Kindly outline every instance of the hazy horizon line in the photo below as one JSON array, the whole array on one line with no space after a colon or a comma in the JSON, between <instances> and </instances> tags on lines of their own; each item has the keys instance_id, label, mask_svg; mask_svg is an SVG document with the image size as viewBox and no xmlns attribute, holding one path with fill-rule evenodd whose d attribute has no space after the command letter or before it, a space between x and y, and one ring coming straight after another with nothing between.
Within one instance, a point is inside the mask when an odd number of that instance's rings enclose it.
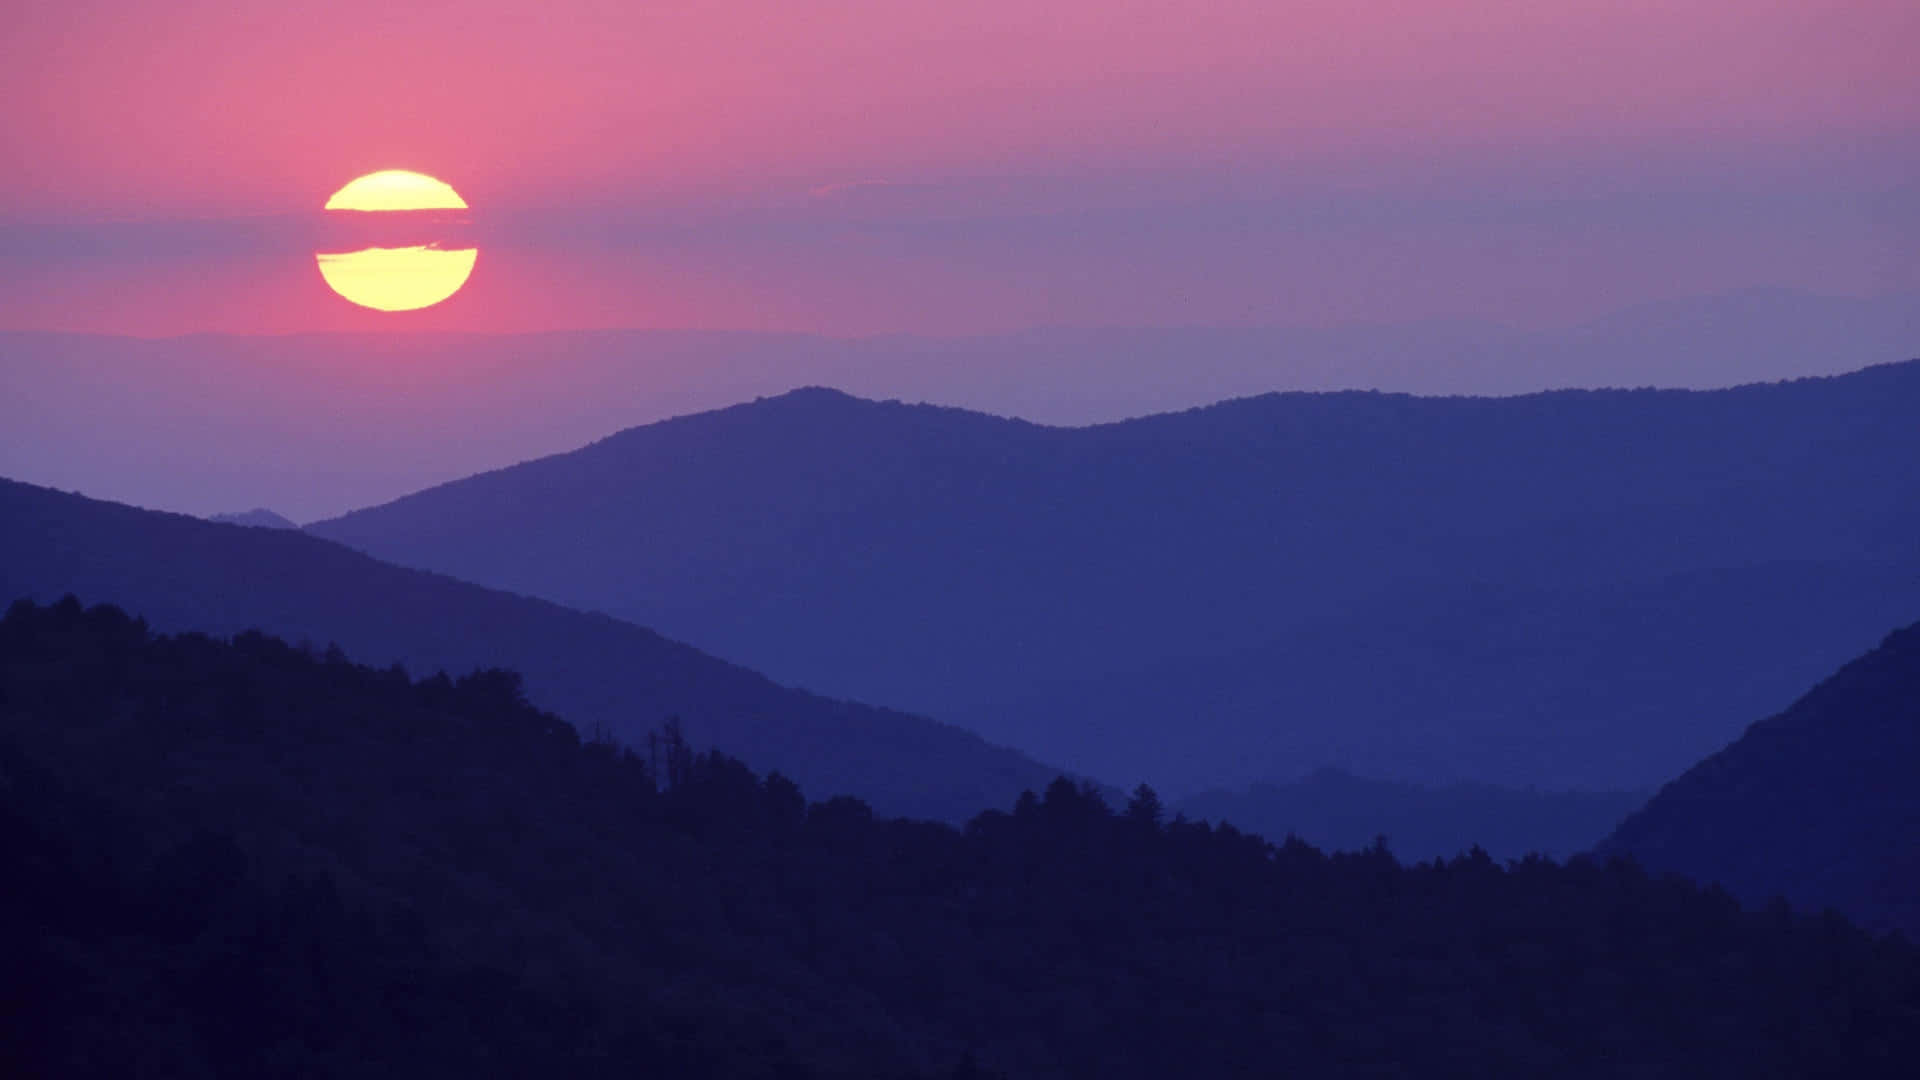
<instances>
[{"instance_id":1,"label":"hazy horizon line","mask_svg":"<svg viewBox=\"0 0 1920 1080\"><path fill-rule=\"evenodd\" d=\"M1758 284L1736 288L1698 292L1621 304L1596 314L1536 327L1474 314L1367 320L1234 322L1035 322L1007 328L957 332L879 331L868 333L834 333L802 329L770 329L708 325L662 326L626 325L585 325L530 329L480 330L395 328L379 330L283 330L250 332L211 330L164 334L0 326L0 336L63 337L155 342L225 339L241 340L315 338L358 339L498 339L607 334L664 336L694 335L857 343L912 341L946 342L995 340L1050 333L1127 334L1304 332L1325 333L1366 329L1467 328L1495 331L1523 338L1601 325L1622 315L1708 301L1781 296L1833 303L1876 303L1908 300L1920 305L1920 289L1891 289L1869 293L1825 292L1791 286Z\"/></svg>"}]
</instances>

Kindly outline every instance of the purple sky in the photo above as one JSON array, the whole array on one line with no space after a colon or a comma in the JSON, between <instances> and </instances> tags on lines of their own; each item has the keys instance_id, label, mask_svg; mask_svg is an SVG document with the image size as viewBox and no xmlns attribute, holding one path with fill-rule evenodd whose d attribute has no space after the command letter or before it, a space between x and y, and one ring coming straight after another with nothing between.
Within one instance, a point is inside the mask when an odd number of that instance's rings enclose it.
<instances>
[{"instance_id":1,"label":"purple sky","mask_svg":"<svg viewBox=\"0 0 1920 1080\"><path fill-rule=\"evenodd\" d=\"M1565 0L977 2L457 3L338 0L321 6L28 0L10 10L0 77L0 327L137 333L698 327L831 333L971 333L1043 325L1307 325L1467 317L1537 328L1565 325L1647 301L1765 286L1862 297L1920 290L1920 7L1904 0ZM475 207L482 257L470 287L442 306L402 317L350 308L321 287L311 261L314 211L347 178L388 165L421 169L454 183Z\"/></svg>"},{"instance_id":2,"label":"purple sky","mask_svg":"<svg viewBox=\"0 0 1920 1080\"><path fill-rule=\"evenodd\" d=\"M975 0L460 3L30 0L8 6L0 65L0 330L192 338L166 343L0 336L0 473L195 513L263 503L306 519L533 454L568 449L631 424L814 382L1069 423L1108 419L1273 389L1357 386L1436 393L1513 392L1567 385L1716 385L1833 371L1920 354L1920 5L1908 0ZM394 166L446 179L471 203L478 263L467 286L444 304L405 314L355 308L325 289L312 259L331 233L319 207L347 179ZM814 336L698 339L557 334L614 327ZM247 337L349 331L337 339Z\"/></svg>"}]
</instances>

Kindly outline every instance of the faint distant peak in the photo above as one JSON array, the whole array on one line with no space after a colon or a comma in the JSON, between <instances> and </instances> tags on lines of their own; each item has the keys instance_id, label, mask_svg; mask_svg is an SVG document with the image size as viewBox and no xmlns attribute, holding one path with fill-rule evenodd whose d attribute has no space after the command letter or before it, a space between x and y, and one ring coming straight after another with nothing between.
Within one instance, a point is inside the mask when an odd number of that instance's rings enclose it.
<instances>
[{"instance_id":1,"label":"faint distant peak","mask_svg":"<svg viewBox=\"0 0 1920 1080\"><path fill-rule=\"evenodd\" d=\"M894 419L909 418L924 420L935 418L983 421L998 424L1010 422L1005 418L957 407L889 399L867 398L826 386L806 386L771 395L762 396L730 406L672 418L627 429L610 438L615 439L644 432L682 428L689 424L702 424L717 420L725 422L754 421L775 418L790 422L827 423L847 422L859 418L886 416Z\"/></svg>"},{"instance_id":2,"label":"faint distant peak","mask_svg":"<svg viewBox=\"0 0 1920 1080\"><path fill-rule=\"evenodd\" d=\"M616 442L653 432L682 430L717 422L723 424L756 423L775 418L788 423L843 423L856 416L870 413L884 403L862 398L840 390L823 386L805 386L780 393L755 397L732 405L673 417L621 430L602 442Z\"/></svg>"},{"instance_id":3,"label":"faint distant peak","mask_svg":"<svg viewBox=\"0 0 1920 1080\"><path fill-rule=\"evenodd\" d=\"M225 513L211 515L208 520L219 523L262 528L285 529L297 529L298 527L293 521L268 509L257 507L243 512Z\"/></svg>"},{"instance_id":4,"label":"faint distant peak","mask_svg":"<svg viewBox=\"0 0 1920 1080\"><path fill-rule=\"evenodd\" d=\"M998 438L1009 430L1038 431L1047 427L1028 421L962 407L891 398L867 398L825 386L806 386L704 415L813 428L833 427L851 431L936 434L946 437Z\"/></svg>"},{"instance_id":5,"label":"faint distant peak","mask_svg":"<svg viewBox=\"0 0 1920 1080\"><path fill-rule=\"evenodd\" d=\"M755 404L825 405L870 404L867 400L834 388L823 386L805 386L776 395L756 399Z\"/></svg>"}]
</instances>

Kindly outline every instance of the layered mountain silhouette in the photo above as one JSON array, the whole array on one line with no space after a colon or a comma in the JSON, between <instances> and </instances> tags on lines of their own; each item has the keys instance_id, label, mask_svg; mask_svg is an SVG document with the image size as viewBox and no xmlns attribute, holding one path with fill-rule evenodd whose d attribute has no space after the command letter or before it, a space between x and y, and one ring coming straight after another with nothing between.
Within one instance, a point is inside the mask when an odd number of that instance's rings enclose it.
<instances>
[{"instance_id":1,"label":"layered mountain silhouette","mask_svg":"<svg viewBox=\"0 0 1920 1080\"><path fill-rule=\"evenodd\" d=\"M697 746L721 745L823 791L860 795L888 814L957 820L1046 784L1058 772L960 729L911 715L828 699L790 689L635 625L376 561L342 546L294 531L239 527L94 500L10 481L0 481L0 604L19 597L51 601L69 593L141 611L159 629L231 634L256 628L321 647L335 643L362 659L424 673L506 666L522 672L532 701L563 713L589 733L635 742L676 716Z\"/></svg>"},{"instance_id":2,"label":"layered mountain silhouette","mask_svg":"<svg viewBox=\"0 0 1920 1080\"><path fill-rule=\"evenodd\" d=\"M579 450L472 477L313 526L310 531L390 560L641 622L799 686L924 711L1090 775L1147 780L1177 795L1297 776L1328 763L1377 778L1573 789L1651 788L1709 753L1920 608L1920 424L1920 362L1824 378L1712 391L1566 391L1507 398L1420 398L1382 393L1278 394L1089 428L1052 428L952 409L866 401L818 388L624 431Z\"/></svg>"},{"instance_id":3,"label":"layered mountain silhouette","mask_svg":"<svg viewBox=\"0 0 1920 1080\"><path fill-rule=\"evenodd\" d=\"M1517 859L1535 853L1563 859L1591 849L1647 798L1638 792L1536 791L1470 784L1429 787L1367 779L1327 767L1293 782L1255 785L1240 791L1207 791L1180 801L1173 809L1194 819L1221 822L1268 837L1294 836L1326 850L1359 851L1384 838L1398 859L1419 861L1451 858L1476 847L1497 859Z\"/></svg>"},{"instance_id":4,"label":"layered mountain silhouette","mask_svg":"<svg viewBox=\"0 0 1920 1080\"><path fill-rule=\"evenodd\" d=\"M1703 881L1716 881L1752 904L1780 896L1807 908L1835 907L1874 927L1899 929L1920 939L1920 748L1920 623L1890 634L1877 648L1850 662L1779 714L1753 724L1738 739L1665 786L1646 806L1626 819L1598 849L1605 854L1631 854L1651 869L1676 871Z\"/></svg>"}]
</instances>

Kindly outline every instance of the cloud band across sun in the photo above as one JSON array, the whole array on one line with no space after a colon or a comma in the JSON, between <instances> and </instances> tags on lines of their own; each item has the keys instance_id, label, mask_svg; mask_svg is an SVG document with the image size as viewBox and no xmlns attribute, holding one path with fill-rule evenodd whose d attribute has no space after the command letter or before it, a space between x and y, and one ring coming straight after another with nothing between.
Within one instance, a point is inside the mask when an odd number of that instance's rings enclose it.
<instances>
[{"instance_id":1,"label":"cloud band across sun","mask_svg":"<svg viewBox=\"0 0 1920 1080\"><path fill-rule=\"evenodd\" d=\"M385 245L349 251L315 253L322 278L335 293L357 305L386 312L409 311L432 306L452 296L464 286L477 260L477 249L442 250L437 243L408 243L400 237L412 235L397 229ZM431 176L406 170L384 170L357 178L334 193L324 205L328 212L371 212L377 216L392 213L401 219L418 217L419 211L466 210L469 205L451 186ZM383 223L377 231L388 231Z\"/></svg>"}]
</instances>

